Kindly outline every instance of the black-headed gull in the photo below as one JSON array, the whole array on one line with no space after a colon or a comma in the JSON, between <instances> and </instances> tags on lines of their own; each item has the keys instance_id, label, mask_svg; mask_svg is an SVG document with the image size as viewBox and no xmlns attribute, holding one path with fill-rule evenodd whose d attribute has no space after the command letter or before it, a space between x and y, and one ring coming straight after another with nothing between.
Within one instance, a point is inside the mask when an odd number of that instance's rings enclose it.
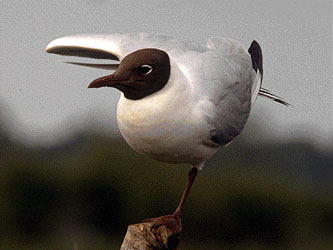
<instances>
[{"instance_id":1,"label":"black-headed gull","mask_svg":"<svg viewBox=\"0 0 333 250\"><path fill-rule=\"evenodd\" d=\"M198 43L190 41L180 41L171 37L141 33L140 34L88 35L78 35L65 37L54 40L46 48L46 52L64 55L117 60L120 64L104 64L72 63L79 65L116 70L113 74L96 79L89 86L90 88L109 87L117 88L122 92L118 103L117 118L119 129L128 144L136 151L163 162L178 163L187 163L191 165L188 181L179 205L173 214L152 219L156 226L166 224L175 232L181 232L180 216L185 201L199 169L203 167L205 162L222 146L230 144L235 137L240 134L248 118L252 106L258 95L264 96L285 105L289 104L266 89L261 88L263 73L262 51L258 43L254 40L249 49L245 49L239 42L233 40L220 38L211 38L202 43Z\"/></svg>"}]
</instances>

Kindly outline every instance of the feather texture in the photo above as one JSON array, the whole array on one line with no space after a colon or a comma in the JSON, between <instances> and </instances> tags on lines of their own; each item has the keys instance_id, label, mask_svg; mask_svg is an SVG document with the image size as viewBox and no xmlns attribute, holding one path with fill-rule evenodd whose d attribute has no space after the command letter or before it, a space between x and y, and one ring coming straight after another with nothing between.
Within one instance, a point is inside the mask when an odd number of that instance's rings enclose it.
<instances>
[{"instance_id":1,"label":"feather texture","mask_svg":"<svg viewBox=\"0 0 333 250\"><path fill-rule=\"evenodd\" d=\"M202 43L198 42L178 40L172 37L139 33L140 34L88 35L81 35L59 38L49 44L46 51L52 53L63 55L108 59L120 61L129 54L137 50L145 48L155 48L165 51L170 58L171 70L170 77L167 84L160 90L139 100L130 100L121 95L118 105L117 118L119 128L126 141L135 150L158 160L179 163L189 163L195 166L200 166L216 152L219 146L226 146L237 136L241 133L248 119L251 108L258 96L262 96L287 106L291 106L286 101L261 87L263 75L263 62L261 48L257 42L253 41L248 51L237 41L217 37L211 38ZM78 65L103 68L115 68L115 65L108 64L99 66L95 64L77 63L71 63Z\"/></svg>"}]
</instances>

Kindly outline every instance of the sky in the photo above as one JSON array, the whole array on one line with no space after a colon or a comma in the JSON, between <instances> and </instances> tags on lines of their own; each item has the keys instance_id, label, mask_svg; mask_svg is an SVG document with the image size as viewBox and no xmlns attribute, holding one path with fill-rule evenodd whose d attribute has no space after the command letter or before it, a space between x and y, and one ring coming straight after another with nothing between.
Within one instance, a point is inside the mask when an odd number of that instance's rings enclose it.
<instances>
[{"instance_id":1,"label":"sky","mask_svg":"<svg viewBox=\"0 0 333 250\"><path fill-rule=\"evenodd\" d=\"M255 39L262 45L264 61L264 79L263 86L293 104L294 108L287 108L263 98L259 99L251 112L250 123L258 123L267 135L286 140L297 137L304 137L322 146L332 145L333 139L332 43L332 2L328 0L267 1L262 0L228 1L108 1L104 0L68 1L19 1L13 0L0 2L0 113L8 119L3 124L10 132L13 137L31 143L51 143L70 137L74 132L92 124L117 135L116 118L116 107L120 92L114 89L87 89L88 84L93 80L108 73L102 70L79 67L58 62L62 57L45 53L45 47L52 39L68 35L87 33L109 34L114 33L132 33L143 32L168 35L176 38L200 41L212 36L221 36L238 40L247 47Z\"/></svg>"}]
</instances>

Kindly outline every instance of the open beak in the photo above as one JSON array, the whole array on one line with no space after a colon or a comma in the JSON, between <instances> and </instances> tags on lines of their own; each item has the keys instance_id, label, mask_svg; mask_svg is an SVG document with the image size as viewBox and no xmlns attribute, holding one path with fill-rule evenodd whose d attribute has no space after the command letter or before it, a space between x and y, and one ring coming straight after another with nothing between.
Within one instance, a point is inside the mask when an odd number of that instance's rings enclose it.
<instances>
[{"instance_id":1,"label":"open beak","mask_svg":"<svg viewBox=\"0 0 333 250\"><path fill-rule=\"evenodd\" d=\"M88 87L89 88L111 87L112 87L120 89L124 87L128 87L130 81L129 79L115 76L115 74L110 75L98 78L90 83Z\"/></svg>"}]
</instances>

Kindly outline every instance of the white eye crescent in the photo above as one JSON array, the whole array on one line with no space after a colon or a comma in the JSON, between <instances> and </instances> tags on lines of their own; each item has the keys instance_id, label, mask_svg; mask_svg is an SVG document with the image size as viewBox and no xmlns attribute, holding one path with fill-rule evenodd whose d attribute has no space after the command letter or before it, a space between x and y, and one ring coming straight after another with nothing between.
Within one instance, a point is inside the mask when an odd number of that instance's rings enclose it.
<instances>
[{"instance_id":1,"label":"white eye crescent","mask_svg":"<svg viewBox=\"0 0 333 250\"><path fill-rule=\"evenodd\" d=\"M153 69L152 66L148 65L141 65L138 69L139 72L144 75L147 75L151 73Z\"/></svg>"}]
</instances>

